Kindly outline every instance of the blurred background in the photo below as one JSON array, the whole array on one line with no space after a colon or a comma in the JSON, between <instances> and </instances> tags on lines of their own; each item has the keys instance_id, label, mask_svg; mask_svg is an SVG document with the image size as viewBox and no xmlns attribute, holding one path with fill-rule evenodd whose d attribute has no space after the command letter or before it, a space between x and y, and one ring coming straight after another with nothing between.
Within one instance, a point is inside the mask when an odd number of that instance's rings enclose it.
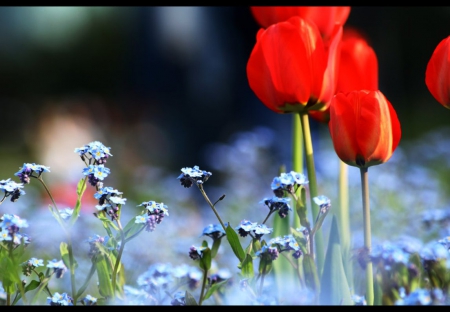
<instances>
[{"instance_id":1,"label":"blurred background","mask_svg":"<svg viewBox=\"0 0 450 312\"><path fill-rule=\"evenodd\" d=\"M232 133L262 125L276 129L278 139L285 139L285 146L289 144L291 116L274 114L259 101L248 86L245 68L259 27L246 6L232 7L0 7L0 104L3 122L3 133L0 143L1 171L5 176L13 172L7 159L12 158L16 169L22 161L41 163L54 168L54 175L61 174L59 168L68 162L73 149L95 139L100 140L121 158L121 166L135 165L143 163L162 166L175 170L185 166L201 165L204 161L205 148L209 143L228 139ZM379 88L397 109L403 132L402 143L448 122L448 113L429 93L424 82L425 68L436 45L450 33L449 7L385 7L353 6L346 25L356 27L366 33L379 59Z\"/></svg>"},{"instance_id":2,"label":"blurred background","mask_svg":"<svg viewBox=\"0 0 450 312\"><path fill-rule=\"evenodd\" d=\"M259 28L247 6L232 7L0 7L0 108L3 127L0 142L0 179L12 178L24 163L36 163L50 167L51 172L44 176L62 209L75 203L75 186L82 177L83 162L73 150L97 139L111 149L112 156L106 166L112 170L106 184L124 192L131 209L143 201L154 200L166 203L174 210L169 219L189 215L184 208L193 197L205 205L198 190L184 189L177 179L181 168L196 166L213 173L208 183L212 202L225 192L238 213L228 218L235 224L247 217L245 209L257 206L263 196L270 196L270 183L282 164L291 171L291 116L273 113L259 101L249 87L246 74L246 65ZM387 7L353 6L346 25L357 28L366 33L378 57L380 89L396 109L402 128L402 140L390 166L391 172L377 177L374 169L373 183L383 184L395 193L421 189L425 185L440 188L405 163L434 168L439 175L449 170L444 161L447 154L445 139L450 133L449 129L426 151L430 153L439 145L442 159L422 158L424 149L411 153L401 152L408 147L418 145L417 140L434 141L425 135L449 125L450 113L432 97L425 84L425 68L438 43L450 34L450 7ZM312 121L313 137L317 144L319 178L336 178L338 165L324 126ZM28 193L15 204L6 201L0 208L0 213L15 213L23 208L25 218L30 219L29 209L42 206L48 219L49 213L45 206L50 203L40 184L33 182L24 189ZM401 215L406 226L414 214L408 211L413 206L419 210L445 207L444 197L427 189L420 199L412 197L402 202ZM209 220L192 204L200 225L195 231L186 222L182 233L195 237L182 246L185 259L189 247L196 239L207 222L217 222L207 206ZM395 181L393 166L407 166L397 177L409 172L412 186ZM95 204L92 187L88 186L84 209L90 214ZM233 203L233 196L246 196L247 202ZM360 203L359 182L356 176L356 202ZM450 190L444 176L440 193ZM251 151L256 147L265 151L264 157ZM390 212L388 216L393 228L398 225ZM379 215L380 223L387 225L385 217ZM335 175L327 175L324 168L331 170ZM35 197L42 198L42 203L36 203ZM320 146L329 151L321 154ZM266 187L253 193L255 187ZM374 232L384 233L375 227Z\"/></svg>"}]
</instances>

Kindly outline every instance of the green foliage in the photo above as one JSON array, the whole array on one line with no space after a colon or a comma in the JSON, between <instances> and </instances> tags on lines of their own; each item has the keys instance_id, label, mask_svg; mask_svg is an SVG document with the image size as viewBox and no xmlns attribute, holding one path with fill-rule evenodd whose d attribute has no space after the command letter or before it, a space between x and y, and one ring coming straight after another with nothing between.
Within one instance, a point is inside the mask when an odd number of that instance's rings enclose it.
<instances>
[{"instance_id":1,"label":"green foliage","mask_svg":"<svg viewBox=\"0 0 450 312\"><path fill-rule=\"evenodd\" d=\"M352 300L350 291L342 261L342 256L336 217L333 216L328 245L324 266L324 271L320 283L321 287L320 294L320 303L324 305L352 305L354 304Z\"/></svg>"}]
</instances>

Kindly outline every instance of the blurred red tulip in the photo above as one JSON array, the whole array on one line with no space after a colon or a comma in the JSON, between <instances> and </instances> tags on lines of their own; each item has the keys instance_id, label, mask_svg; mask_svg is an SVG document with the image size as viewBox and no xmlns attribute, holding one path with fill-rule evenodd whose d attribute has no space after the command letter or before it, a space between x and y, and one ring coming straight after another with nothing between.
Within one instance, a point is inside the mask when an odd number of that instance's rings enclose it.
<instances>
[{"instance_id":1,"label":"blurred red tulip","mask_svg":"<svg viewBox=\"0 0 450 312\"><path fill-rule=\"evenodd\" d=\"M266 29L260 29L257 34L257 40L247 63L247 75L250 87L261 101L269 108L278 113L288 113L296 111L323 109L328 106L335 92L336 78L336 63L342 35L342 26L336 24L328 50L326 49L316 25L296 16L286 21L272 25Z\"/></svg>"},{"instance_id":2,"label":"blurred red tulip","mask_svg":"<svg viewBox=\"0 0 450 312\"><path fill-rule=\"evenodd\" d=\"M380 91L359 90L346 93L339 93L334 96L330 108L330 117L329 128L334 148L339 158L348 165L363 168L384 163L389 160L399 143L401 135L401 130L399 121L396 113L391 104Z\"/></svg>"},{"instance_id":3,"label":"blurred red tulip","mask_svg":"<svg viewBox=\"0 0 450 312\"><path fill-rule=\"evenodd\" d=\"M440 42L435 49L427 65L425 79L426 84L430 92L436 100L446 108L450 109L450 36Z\"/></svg>"},{"instance_id":4,"label":"blurred red tulip","mask_svg":"<svg viewBox=\"0 0 450 312\"><path fill-rule=\"evenodd\" d=\"M356 90L368 90L373 91L378 90L378 62L377 57L374 51L362 34L353 28L344 28L341 44L341 50L339 59L337 79L336 92L350 92ZM319 111L311 111L310 116L317 121L324 123L328 123L329 119L329 106L327 110Z\"/></svg>"},{"instance_id":5,"label":"blurred red tulip","mask_svg":"<svg viewBox=\"0 0 450 312\"><path fill-rule=\"evenodd\" d=\"M287 20L293 16L298 16L305 19L309 19L317 25L318 29L322 36L327 41L332 36L333 30L336 23L344 25L348 18L351 8L350 6L251 6L250 9L255 19L262 27L266 28L273 24Z\"/></svg>"}]
</instances>

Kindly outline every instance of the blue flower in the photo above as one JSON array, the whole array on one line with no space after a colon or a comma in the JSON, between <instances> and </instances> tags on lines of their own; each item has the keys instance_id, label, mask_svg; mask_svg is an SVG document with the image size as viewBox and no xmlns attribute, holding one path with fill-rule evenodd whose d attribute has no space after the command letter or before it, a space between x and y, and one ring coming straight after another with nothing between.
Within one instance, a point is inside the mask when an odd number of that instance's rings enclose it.
<instances>
[{"instance_id":1,"label":"blue flower","mask_svg":"<svg viewBox=\"0 0 450 312\"><path fill-rule=\"evenodd\" d=\"M253 231L257 224L257 222L251 223L253 222L243 219L240 223L235 229L236 230L237 230L241 237L246 237L252 231Z\"/></svg>"},{"instance_id":2,"label":"blue flower","mask_svg":"<svg viewBox=\"0 0 450 312\"><path fill-rule=\"evenodd\" d=\"M47 303L51 305L52 306L72 306L73 304L73 299L66 293L60 294L57 292L55 292L52 297L47 297Z\"/></svg>"},{"instance_id":3,"label":"blue flower","mask_svg":"<svg viewBox=\"0 0 450 312\"><path fill-rule=\"evenodd\" d=\"M277 259L279 255L279 251L277 247L275 246L271 246L263 245L260 250L258 250L255 254L255 256L260 257L266 253L270 256L272 260L276 260Z\"/></svg>"},{"instance_id":4,"label":"blue flower","mask_svg":"<svg viewBox=\"0 0 450 312\"><path fill-rule=\"evenodd\" d=\"M11 241L12 239L12 238L8 230L6 229L2 229L2 231L0 233L0 241Z\"/></svg>"},{"instance_id":5,"label":"blue flower","mask_svg":"<svg viewBox=\"0 0 450 312\"><path fill-rule=\"evenodd\" d=\"M202 233L201 236L206 236L210 237L214 240L219 239L226 235L226 233L221 224L209 224L208 226L204 228ZM229 224L225 224L226 227Z\"/></svg>"},{"instance_id":6,"label":"blue flower","mask_svg":"<svg viewBox=\"0 0 450 312\"><path fill-rule=\"evenodd\" d=\"M295 192L297 187L303 186L308 183L307 178L302 173L298 173L294 171L287 173L281 173L280 176L274 178L271 184L271 188L274 193L276 197L283 197L285 191L292 194Z\"/></svg>"},{"instance_id":7,"label":"blue flower","mask_svg":"<svg viewBox=\"0 0 450 312\"><path fill-rule=\"evenodd\" d=\"M293 257L297 259L303 254L300 247L298 243L295 239L293 235L289 234L282 237L277 237L273 238L269 241L267 245L270 246L277 246L279 252L289 251L294 250Z\"/></svg>"},{"instance_id":8,"label":"blue flower","mask_svg":"<svg viewBox=\"0 0 450 312\"><path fill-rule=\"evenodd\" d=\"M423 260L430 261L437 261L443 259L448 259L449 257L449 251L447 247L442 244L438 242L430 242L424 247L420 253L420 255Z\"/></svg>"},{"instance_id":9,"label":"blue flower","mask_svg":"<svg viewBox=\"0 0 450 312\"><path fill-rule=\"evenodd\" d=\"M43 260L42 259L38 259L33 257L34 258L32 258L27 262L29 266L37 267L42 266L44 266Z\"/></svg>"},{"instance_id":10,"label":"blue flower","mask_svg":"<svg viewBox=\"0 0 450 312\"><path fill-rule=\"evenodd\" d=\"M142 274L138 276L137 280L137 284L143 287L149 294L159 289L163 290L166 289L173 280L172 271L172 265L169 263L155 263L149 267L149 269Z\"/></svg>"},{"instance_id":11,"label":"blue flower","mask_svg":"<svg viewBox=\"0 0 450 312\"><path fill-rule=\"evenodd\" d=\"M264 198L264 199L260 201L260 203L264 203L268 207L270 211L278 211L279 216L282 218L286 217L289 211L293 211L292 210L288 203L291 199L288 197L279 197L275 196L271 198Z\"/></svg>"},{"instance_id":12,"label":"blue flower","mask_svg":"<svg viewBox=\"0 0 450 312\"><path fill-rule=\"evenodd\" d=\"M142 215L136 217L135 223L146 223L146 231L153 232L156 227L156 225L161 223L165 216L170 216L166 205L162 203L158 203L154 201L149 201L147 202L143 202L136 206L143 206L146 210L147 216Z\"/></svg>"},{"instance_id":13,"label":"blue flower","mask_svg":"<svg viewBox=\"0 0 450 312\"><path fill-rule=\"evenodd\" d=\"M63 219L65 220L70 219L71 215L72 216L74 209L68 208L63 209L65 210L59 210L60 214L62 218Z\"/></svg>"},{"instance_id":14,"label":"blue flower","mask_svg":"<svg viewBox=\"0 0 450 312\"><path fill-rule=\"evenodd\" d=\"M53 260L49 260L47 266L49 268L53 268L57 278L62 278L64 274L67 270L67 268L64 264L62 260L58 260L54 259Z\"/></svg>"},{"instance_id":15,"label":"blue flower","mask_svg":"<svg viewBox=\"0 0 450 312\"><path fill-rule=\"evenodd\" d=\"M442 290L438 288L431 290L418 288L413 291L408 295L403 298L396 301L394 305L439 305L444 304L445 300L445 296L443 294Z\"/></svg>"},{"instance_id":16,"label":"blue flower","mask_svg":"<svg viewBox=\"0 0 450 312\"><path fill-rule=\"evenodd\" d=\"M38 165L34 163L24 163L24 164L20 169L19 171L14 174L15 176L19 177L20 181L25 184L29 184L30 182L30 177L39 178L43 172L50 172L49 167L44 166L42 165ZM35 173L35 175L32 174Z\"/></svg>"},{"instance_id":17,"label":"blue flower","mask_svg":"<svg viewBox=\"0 0 450 312\"><path fill-rule=\"evenodd\" d=\"M269 228L264 224L258 224L253 230L255 234L256 238L260 238L261 237L265 234L269 234L273 232L273 228Z\"/></svg>"},{"instance_id":18,"label":"blue flower","mask_svg":"<svg viewBox=\"0 0 450 312\"><path fill-rule=\"evenodd\" d=\"M97 302L97 298L94 297L89 294L87 294L81 301L83 305L88 306L95 305Z\"/></svg>"},{"instance_id":19,"label":"blue flower","mask_svg":"<svg viewBox=\"0 0 450 312\"><path fill-rule=\"evenodd\" d=\"M181 185L182 185L186 188L190 187L195 183L198 185L202 184L207 181L212 174L211 172L203 171L205 170L200 170L198 166L194 166L193 168L187 167L181 169L182 173L176 178L180 180Z\"/></svg>"},{"instance_id":20,"label":"blue flower","mask_svg":"<svg viewBox=\"0 0 450 312\"><path fill-rule=\"evenodd\" d=\"M201 247L191 246L189 252L189 257L194 260L198 260L198 259L202 258L203 254L203 250L204 250L207 248L202 246Z\"/></svg>"},{"instance_id":21,"label":"blue flower","mask_svg":"<svg viewBox=\"0 0 450 312\"><path fill-rule=\"evenodd\" d=\"M171 301L171 305L176 306L184 306L186 305L185 298L185 292L183 291L177 291L173 296L173 300Z\"/></svg>"},{"instance_id":22,"label":"blue flower","mask_svg":"<svg viewBox=\"0 0 450 312\"><path fill-rule=\"evenodd\" d=\"M83 161L88 160L89 165L94 164L98 165L106 163L108 157L113 155L110 152L110 148L105 146L100 141L94 141L87 144L80 148L75 148L74 152L80 155L80 156Z\"/></svg>"},{"instance_id":23,"label":"blue flower","mask_svg":"<svg viewBox=\"0 0 450 312\"><path fill-rule=\"evenodd\" d=\"M118 219L118 212L121 206L124 205L127 199L120 196L121 192L111 187L100 187L98 191L94 194L94 198L99 199L99 205L95 206L97 210L106 212L111 218L112 221Z\"/></svg>"},{"instance_id":24,"label":"blue flower","mask_svg":"<svg viewBox=\"0 0 450 312\"><path fill-rule=\"evenodd\" d=\"M11 196L11 201L14 202L22 195L26 194L25 191L21 190L24 186L23 187L23 183L16 183L9 178L6 180L1 180L0 183L0 189L4 191L4 197L0 202L1 203L6 197Z\"/></svg>"},{"instance_id":25,"label":"blue flower","mask_svg":"<svg viewBox=\"0 0 450 312\"><path fill-rule=\"evenodd\" d=\"M322 213L324 213L331 207L331 203L329 198L323 195L320 195L313 198L314 202L320 207L320 212Z\"/></svg>"}]
</instances>

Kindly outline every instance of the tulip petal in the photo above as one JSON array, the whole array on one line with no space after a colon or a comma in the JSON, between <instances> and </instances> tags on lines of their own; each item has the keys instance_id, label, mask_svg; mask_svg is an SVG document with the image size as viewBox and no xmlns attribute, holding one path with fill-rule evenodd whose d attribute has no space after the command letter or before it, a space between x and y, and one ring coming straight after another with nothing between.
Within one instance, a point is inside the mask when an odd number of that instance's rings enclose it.
<instances>
[{"instance_id":1,"label":"tulip petal","mask_svg":"<svg viewBox=\"0 0 450 312\"><path fill-rule=\"evenodd\" d=\"M437 101L445 107L450 109L450 36L440 42L434 51L427 65L425 76L425 82L430 92Z\"/></svg>"},{"instance_id":2,"label":"tulip petal","mask_svg":"<svg viewBox=\"0 0 450 312\"><path fill-rule=\"evenodd\" d=\"M341 160L349 165L356 166L355 160L356 160L357 147L356 142L356 124L354 121L356 117L353 105L344 93L338 93L332 100L330 107L330 114L329 129L335 151Z\"/></svg>"}]
</instances>

